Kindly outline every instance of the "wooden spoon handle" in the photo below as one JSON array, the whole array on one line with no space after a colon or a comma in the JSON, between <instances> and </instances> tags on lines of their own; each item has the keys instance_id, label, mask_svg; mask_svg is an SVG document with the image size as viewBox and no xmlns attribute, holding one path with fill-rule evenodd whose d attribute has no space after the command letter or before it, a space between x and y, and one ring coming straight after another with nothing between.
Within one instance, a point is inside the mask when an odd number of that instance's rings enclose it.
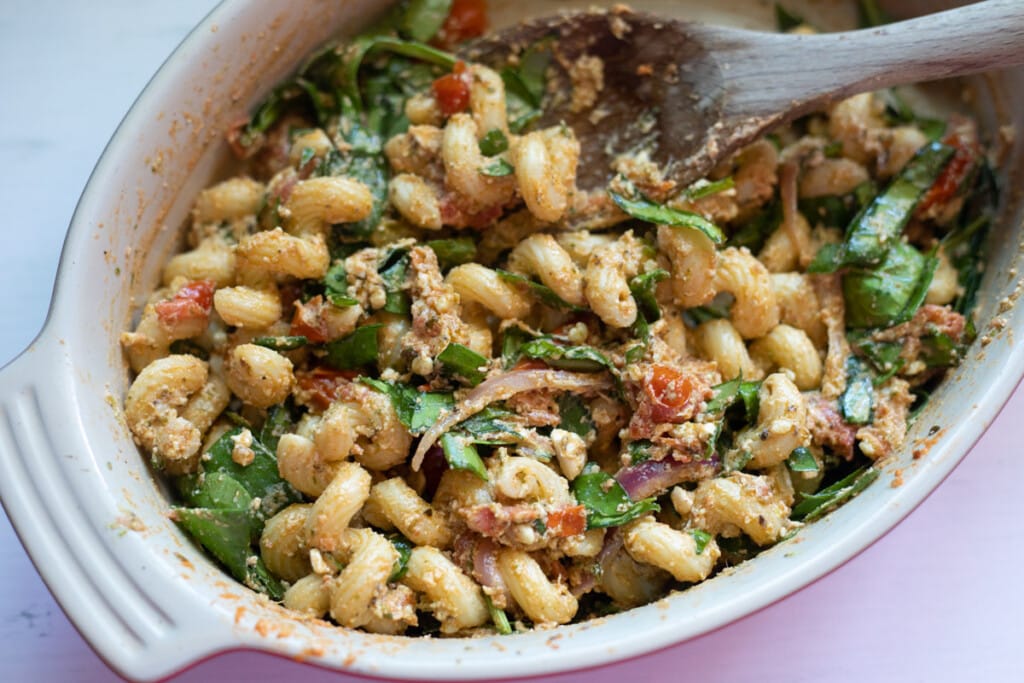
<instances>
[{"instance_id":1,"label":"wooden spoon handle","mask_svg":"<svg viewBox=\"0 0 1024 683\"><path fill-rule=\"evenodd\" d=\"M795 116L817 109L828 103L854 94L910 83L965 75L1024 63L1024 3L1020 0L988 0L956 9L871 29L820 35L779 35L759 37L743 48L735 49L727 58L743 68L730 69L724 74L730 93L729 115L761 115L796 108ZM778 84L772 88L764 88L766 82Z\"/></svg>"}]
</instances>

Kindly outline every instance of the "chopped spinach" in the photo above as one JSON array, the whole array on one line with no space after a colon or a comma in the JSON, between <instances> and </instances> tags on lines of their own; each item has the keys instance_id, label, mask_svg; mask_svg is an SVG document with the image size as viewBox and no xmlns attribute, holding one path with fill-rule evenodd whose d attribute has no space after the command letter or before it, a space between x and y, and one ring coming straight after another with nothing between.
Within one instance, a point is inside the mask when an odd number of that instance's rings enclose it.
<instances>
[{"instance_id":1,"label":"chopped spinach","mask_svg":"<svg viewBox=\"0 0 1024 683\"><path fill-rule=\"evenodd\" d=\"M440 362L449 373L465 379L470 385L474 386L478 384L484 379L488 360L483 356L463 345L456 343L449 343L442 352L438 355L436 360Z\"/></svg>"},{"instance_id":2,"label":"chopped spinach","mask_svg":"<svg viewBox=\"0 0 1024 683\"><path fill-rule=\"evenodd\" d=\"M805 494L802 499L792 510L791 518L797 521L810 522L842 504L862 491L878 477L880 472L872 468L862 468L854 471L842 479L815 493Z\"/></svg>"},{"instance_id":3,"label":"chopped spinach","mask_svg":"<svg viewBox=\"0 0 1024 683\"><path fill-rule=\"evenodd\" d=\"M651 512L659 511L660 507L652 496L635 502L631 500L622 486L612 477L592 463L586 466L583 472L572 482L572 491L578 502L587 509L587 529L619 526Z\"/></svg>"},{"instance_id":4,"label":"chopped spinach","mask_svg":"<svg viewBox=\"0 0 1024 683\"><path fill-rule=\"evenodd\" d=\"M326 359L327 363L334 368L343 370L356 369L376 363L378 358L378 333L383 324L368 324L357 328L353 332L346 336L330 342L326 346L327 354Z\"/></svg>"},{"instance_id":5,"label":"chopped spinach","mask_svg":"<svg viewBox=\"0 0 1024 683\"><path fill-rule=\"evenodd\" d=\"M846 387L839 399L839 406L845 421L850 424L857 425L867 424L871 421L874 398L874 386L871 373L866 364L859 357L850 355L846 363L846 372L847 376Z\"/></svg>"},{"instance_id":6,"label":"chopped spinach","mask_svg":"<svg viewBox=\"0 0 1024 683\"><path fill-rule=\"evenodd\" d=\"M486 481L488 478L486 470L472 439L466 435L453 431L449 431L442 435L439 440L446 460L451 468L470 471L481 479Z\"/></svg>"},{"instance_id":7,"label":"chopped spinach","mask_svg":"<svg viewBox=\"0 0 1024 683\"><path fill-rule=\"evenodd\" d=\"M389 396L400 422L414 435L422 434L435 424L442 415L454 409L454 396L447 392L422 392L409 385L364 377L360 377L359 381Z\"/></svg>"},{"instance_id":8,"label":"chopped spinach","mask_svg":"<svg viewBox=\"0 0 1024 683\"><path fill-rule=\"evenodd\" d=\"M716 244L724 244L725 236L719 228L699 214L655 203L637 192L635 198L627 198L613 191L609 191L609 195L618 207L632 217L653 224L695 229L703 233Z\"/></svg>"}]
</instances>

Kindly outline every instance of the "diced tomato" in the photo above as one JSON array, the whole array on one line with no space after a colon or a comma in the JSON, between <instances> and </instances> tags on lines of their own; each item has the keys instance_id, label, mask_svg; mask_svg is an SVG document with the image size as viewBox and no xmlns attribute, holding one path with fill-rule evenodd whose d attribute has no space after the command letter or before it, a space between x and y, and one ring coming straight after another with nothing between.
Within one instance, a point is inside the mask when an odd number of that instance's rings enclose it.
<instances>
[{"instance_id":1,"label":"diced tomato","mask_svg":"<svg viewBox=\"0 0 1024 683\"><path fill-rule=\"evenodd\" d=\"M448 16L438 33L436 41L439 45L449 50L465 40L483 35L486 31L488 26L487 7L486 0L454 0Z\"/></svg>"},{"instance_id":2,"label":"diced tomato","mask_svg":"<svg viewBox=\"0 0 1024 683\"><path fill-rule=\"evenodd\" d=\"M953 147L955 151L952 157L929 190L925 194L918 206L916 213L919 217L925 215L931 208L944 205L954 198L973 170L980 153L980 147L976 137L970 134L970 129L966 130L956 127L942 139L943 144Z\"/></svg>"},{"instance_id":3,"label":"diced tomato","mask_svg":"<svg viewBox=\"0 0 1024 683\"><path fill-rule=\"evenodd\" d=\"M549 534L555 537L564 537L573 536L583 533L586 529L586 511L583 505L569 506L550 511L547 516L546 525Z\"/></svg>"},{"instance_id":4,"label":"diced tomato","mask_svg":"<svg viewBox=\"0 0 1024 683\"><path fill-rule=\"evenodd\" d=\"M654 364L647 374L643 383L644 403L648 404L651 418L656 423L669 422L676 423L685 422L693 417L703 398L704 386L695 376L682 373L671 366Z\"/></svg>"},{"instance_id":5,"label":"diced tomato","mask_svg":"<svg viewBox=\"0 0 1024 683\"><path fill-rule=\"evenodd\" d=\"M328 339L327 327L322 315L324 303L322 296L317 296L305 303L295 302L295 310L289 331L289 335L305 336L311 344L325 343Z\"/></svg>"},{"instance_id":6,"label":"diced tomato","mask_svg":"<svg viewBox=\"0 0 1024 683\"><path fill-rule=\"evenodd\" d=\"M297 374L297 382L300 393L305 400L320 410L324 410L343 393L343 389L347 383L358 376L358 372L349 370L337 370L321 367L315 367L312 371Z\"/></svg>"},{"instance_id":7,"label":"diced tomato","mask_svg":"<svg viewBox=\"0 0 1024 683\"><path fill-rule=\"evenodd\" d=\"M213 300L213 296L216 286L212 280L199 280L189 282L181 288L170 298L156 304L155 309L160 323L171 330L179 331L184 326L197 329L193 334L199 334L208 322Z\"/></svg>"},{"instance_id":8,"label":"diced tomato","mask_svg":"<svg viewBox=\"0 0 1024 683\"><path fill-rule=\"evenodd\" d=\"M449 116L464 111L469 105L471 77L464 62L458 61L452 72L435 80L432 85L434 95L443 114Z\"/></svg>"}]
</instances>

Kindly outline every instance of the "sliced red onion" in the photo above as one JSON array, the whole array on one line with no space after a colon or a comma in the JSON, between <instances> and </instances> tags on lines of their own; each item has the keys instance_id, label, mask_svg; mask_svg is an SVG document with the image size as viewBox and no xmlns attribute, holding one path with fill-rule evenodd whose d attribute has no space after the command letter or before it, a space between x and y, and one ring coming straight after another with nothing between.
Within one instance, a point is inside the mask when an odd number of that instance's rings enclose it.
<instances>
[{"instance_id":1,"label":"sliced red onion","mask_svg":"<svg viewBox=\"0 0 1024 683\"><path fill-rule=\"evenodd\" d=\"M720 464L718 457L709 460L686 462L682 462L669 458L662 460L650 460L634 465L624 467L617 472L614 477L624 489L631 500L639 500L661 492L679 483L697 481L714 476L719 470Z\"/></svg>"},{"instance_id":2,"label":"sliced red onion","mask_svg":"<svg viewBox=\"0 0 1024 683\"><path fill-rule=\"evenodd\" d=\"M428 501L432 500L439 485L442 476L449 466L441 448L435 445L426 452L421 469L424 476L424 489L421 496Z\"/></svg>"},{"instance_id":3,"label":"sliced red onion","mask_svg":"<svg viewBox=\"0 0 1024 683\"><path fill-rule=\"evenodd\" d=\"M612 389L612 379L603 373L578 373L548 369L532 369L507 372L488 379L472 390L454 409L439 420L422 436L411 463L412 470L418 470L428 449L433 446L437 439L452 427L479 412L492 403L504 400L520 393L542 389L580 393L596 393Z\"/></svg>"}]
</instances>

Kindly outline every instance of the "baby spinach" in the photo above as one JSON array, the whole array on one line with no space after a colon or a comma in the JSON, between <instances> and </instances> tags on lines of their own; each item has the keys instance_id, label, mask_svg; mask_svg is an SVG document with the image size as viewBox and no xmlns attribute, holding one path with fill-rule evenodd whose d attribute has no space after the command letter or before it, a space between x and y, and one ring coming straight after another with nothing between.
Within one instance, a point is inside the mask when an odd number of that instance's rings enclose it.
<instances>
[{"instance_id":1,"label":"baby spinach","mask_svg":"<svg viewBox=\"0 0 1024 683\"><path fill-rule=\"evenodd\" d=\"M471 438L466 435L450 431L441 436L439 440L446 460L451 468L470 471L484 481L488 479L486 469Z\"/></svg>"},{"instance_id":2,"label":"baby spinach","mask_svg":"<svg viewBox=\"0 0 1024 683\"><path fill-rule=\"evenodd\" d=\"M874 268L852 268L844 274L842 284L846 309L846 325L851 328L886 327L909 320L923 302L938 262L934 256L925 256L909 244L897 243L885 253L883 261Z\"/></svg>"},{"instance_id":3,"label":"baby spinach","mask_svg":"<svg viewBox=\"0 0 1024 683\"><path fill-rule=\"evenodd\" d=\"M586 309L569 303L560 298L555 292L545 285L534 281L526 276L501 269L497 269L498 276L505 280L524 287L535 297L546 305L564 310L575 311L581 311Z\"/></svg>"},{"instance_id":4,"label":"baby spinach","mask_svg":"<svg viewBox=\"0 0 1024 683\"><path fill-rule=\"evenodd\" d=\"M584 438L593 433L595 426L590 412L586 405L579 396L568 393L563 393L557 399L560 417L559 428L576 434Z\"/></svg>"},{"instance_id":5,"label":"baby spinach","mask_svg":"<svg viewBox=\"0 0 1024 683\"><path fill-rule=\"evenodd\" d=\"M566 346L556 343L550 336L540 336L519 346L519 352L522 357L542 360L550 366L561 369L580 372L597 372L609 369L614 369L612 362L601 352L590 346Z\"/></svg>"},{"instance_id":6,"label":"baby spinach","mask_svg":"<svg viewBox=\"0 0 1024 683\"><path fill-rule=\"evenodd\" d=\"M435 36L447 18L452 6L452 0L410 0L400 24L400 30L402 34L415 41L426 42Z\"/></svg>"},{"instance_id":7,"label":"baby spinach","mask_svg":"<svg viewBox=\"0 0 1024 683\"><path fill-rule=\"evenodd\" d=\"M449 343L436 359L443 365L446 371L458 377L464 378L471 386L477 385L484 379L488 363L488 359L465 346L457 343Z\"/></svg>"},{"instance_id":8,"label":"baby spinach","mask_svg":"<svg viewBox=\"0 0 1024 683\"><path fill-rule=\"evenodd\" d=\"M476 257L477 250L475 242L469 237L450 238L426 241L426 245L434 251L442 270L447 270L453 267L474 261Z\"/></svg>"},{"instance_id":9,"label":"baby spinach","mask_svg":"<svg viewBox=\"0 0 1024 683\"><path fill-rule=\"evenodd\" d=\"M359 381L389 396L400 422L414 435L422 434L435 424L443 414L454 409L454 396L448 392L422 392L410 385L364 377L360 377Z\"/></svg>"},{"instance_id":10,"label":"baby spinach","mask_svg":"<svg viewBox=\"0 0 1024 683\"><path fill-rule=\"evenodd\" d=\"M717 245L724 244L725 236L719 228L699 214L658 204L638 193L632 198L628 198L614 191L609 191L609 195L618 207L627 214L634 218L654 224L695 229L703 233Z\"/></svg>"},{"instance_id":11,"label":"baby spinach","mask_svg":"<svg viewBox=\"0 0 1024 683\"><path fill-rule=\"evenodd\" d=\"M803 495L801 501L792 509L791 518L796 521L811 522L855 496L878 478L880 472L872 468L866 468L862 467L852 472L842 479L815 493Z\"/></svg>"},{"instance_id":12,"label":"baby spinach","mask_svg":"<svg viewBox=\"0 0 1024 683\"><path fill-rule=\"evenodd\" d=\"M850 424L857 425L868 424L871 420L874 395L872 376L866 364L859 358L851 355L846 361L846 372L847 376L846 387L839 399L839 406L845 421Z\"/></svg>"},{"instance_id":13,"label":"baby spinach","mask_svg":"<svg viewBox=\"0 0 1024 683\"><path fill-rule=\"evenodd\" d=\"M252 343L267 348L277 351L292 351L303 347L308 344L308 338L301 335L287 335L285 336L260 336L253 339Z\"/></svg>"},{"instance_id":14,"label":"baby spinach","mask_svg":"<svg viewBox=\"0 0 1024 683\"><path fill-rule=\"evenodd\" d=\"M647 498L636 501L631 500L623 487L614 478L602 471L594 464L590 462L572 484L572 490L576 500L586 508L588 529L619 526L651 512L656 512L661 509L654 497Z\"/></svg>"},{"instance_id":15,"label":"baby spinach","mask_svg":"<svg viewBox=\"0 0 1024 683\"><path fill-rule=\"evenodd\" d=\"M326 346L327 353L326 360L331 367L342 370L357 369L376 363L378 356L378 332L383 324L369 324L356 328L353 332L346 336L330 342Z\"/></svg>"}]
</instances>

